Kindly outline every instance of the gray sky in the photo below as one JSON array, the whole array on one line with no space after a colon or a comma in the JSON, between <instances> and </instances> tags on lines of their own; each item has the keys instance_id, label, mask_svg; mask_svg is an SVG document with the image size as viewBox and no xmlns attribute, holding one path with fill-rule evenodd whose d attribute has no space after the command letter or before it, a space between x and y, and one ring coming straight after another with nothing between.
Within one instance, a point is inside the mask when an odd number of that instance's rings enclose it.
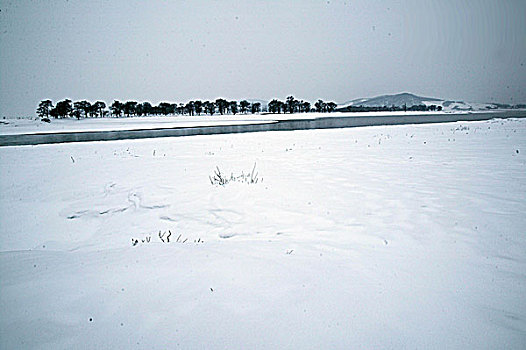
<instances>
[{"instance_id":1,"label":"gray sky","mask_svg":"<svg viewBox=\"0 0 526 350\"><path fill-rule=\"evenodd\" d=\"M522 103L526 101L526 0L495 1L432 0L382 1L365 0L295 1L148 1L58 0L52 1L0 0L0 116L33 114L39 101L46 98L56 101L64 98L113 101L113 99L158 102L162 100L184 102L193 99L284 98L289 95L312 101L319 98L341 102L355 98L407 91L421 95L484 102Z\"/></svg>"}]
</instances>

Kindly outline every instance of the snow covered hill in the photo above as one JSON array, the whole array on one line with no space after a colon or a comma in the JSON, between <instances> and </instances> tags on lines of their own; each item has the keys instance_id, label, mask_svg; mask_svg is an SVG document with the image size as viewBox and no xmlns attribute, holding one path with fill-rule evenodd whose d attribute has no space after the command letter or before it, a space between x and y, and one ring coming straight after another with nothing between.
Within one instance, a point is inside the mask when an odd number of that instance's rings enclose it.
<instances>
[{"instance_id":1,"label":"snow covered hill","mask_svg":"<svg viewBox=\"0 0 526 350\"><path fill-rule=\"evenodd\" d=\"M401 94L389 95L384 95L371 98L362 98L349 101L344 103L338 106L357 106L372 107L391 106L393 105L399 107L403 106L404 104L408 107L415 105L419 105L424 104L424 101L428 101L439 102L439 99L424 97L417 96L409 93L399 93Z\"/></svg>"},{"instance_id":2,"label":"snow covered hill","mask_svg":"<svg viewBox=\"0 0 526 350\"><path fill-rule=\"evenodd\" d=\"M419 96L406 92L392 95L384 95L371 98L362 98L356 99L339 104L339 108L350 106L376 107L391 106L401 107L405 105L409 107L416 105L431 105L442 106L443 111L480 111L510 107L505 105L494 103L479 103L459 101L447 100L436 98Z\"/></svg>"}]
</instances>

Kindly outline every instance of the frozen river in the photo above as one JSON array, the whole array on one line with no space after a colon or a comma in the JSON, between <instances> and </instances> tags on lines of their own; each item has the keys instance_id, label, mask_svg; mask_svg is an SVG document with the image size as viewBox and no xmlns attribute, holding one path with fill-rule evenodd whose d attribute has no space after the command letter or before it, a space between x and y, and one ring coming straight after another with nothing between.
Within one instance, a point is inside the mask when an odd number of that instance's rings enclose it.
<instances>
[{"instance_id":1,"label":"frozen river","mask_svg":"<svg viewBox=\"0 0 526 350\"><path fill-rule=\"evenodd\" d=\"M47 130L41 130L35 127L40 124L32 124L18 129L6 127L0 128L0 146L49 144L56 143L117 140L204 135L243 133L252 132L343 128L367 126L433 123L464 121L479 121L497 118L526 118L526 111L522 110L470 113L367 113L358 114L346 113L331 115L323 114L267 115L256 118L247 118L227 116L215 118L203 117L203 121L197 118L187 121L183 118L153 118L153 121L146 118L90 120L84 120L89 125L86 129L78 128L86 125L76 124L74 120L62 121L68 123L61 129L54 128Z\"/></svg>"}]
</instances>

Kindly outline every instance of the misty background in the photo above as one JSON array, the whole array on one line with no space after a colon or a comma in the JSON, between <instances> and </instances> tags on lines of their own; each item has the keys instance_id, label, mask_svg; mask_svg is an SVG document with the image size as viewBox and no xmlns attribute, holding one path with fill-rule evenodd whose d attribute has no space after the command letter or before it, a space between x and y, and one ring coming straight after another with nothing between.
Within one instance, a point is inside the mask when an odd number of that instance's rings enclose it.
<instances>
[{"instance_id":1,"label":"misty background","mask_svg":"<svg viewBox=\"0 0 526 350\"><path fill-rule=\"evenodd\" d=\"M312 0L294 1L75 1L58 1L0 0L0 116L33 115L40 100L81 99L110 101L114 99L158 102L162 101L185 102L192 99L256 99L284 98L289 95L312 101L320 98L340 103L356 98L406 91L431 97L482 102L522 103L526 102L526 1L473 1L453 0L431 1L416 0L398 1L316 1Z\"/></svg>"}]
</instances>

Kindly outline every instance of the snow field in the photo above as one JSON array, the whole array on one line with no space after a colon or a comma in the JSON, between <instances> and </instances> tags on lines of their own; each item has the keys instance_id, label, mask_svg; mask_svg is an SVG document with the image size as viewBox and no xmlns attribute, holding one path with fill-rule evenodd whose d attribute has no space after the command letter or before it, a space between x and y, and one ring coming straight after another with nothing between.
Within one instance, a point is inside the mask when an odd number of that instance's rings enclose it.
<instances>
[{"instance_id":1,"label":"snow field","mask_svg":"<svg viewBox=\"0 0 526 350\"><path fill-rule=\"evenodd\" d=\"M522 348L526 342L526 235L526 158L526 120L493 120L478 122L170 138L0 148L0 233L0 348L276 348ZM226 174L250 173L255 163L259 181L255 184L232 182L224 186L213 186L209 179L217 165ZM171 241L163 244L158 235L159 230L172 232ZM141 240L151 236L150 244Z\"/></svg>"}]
</instances>

